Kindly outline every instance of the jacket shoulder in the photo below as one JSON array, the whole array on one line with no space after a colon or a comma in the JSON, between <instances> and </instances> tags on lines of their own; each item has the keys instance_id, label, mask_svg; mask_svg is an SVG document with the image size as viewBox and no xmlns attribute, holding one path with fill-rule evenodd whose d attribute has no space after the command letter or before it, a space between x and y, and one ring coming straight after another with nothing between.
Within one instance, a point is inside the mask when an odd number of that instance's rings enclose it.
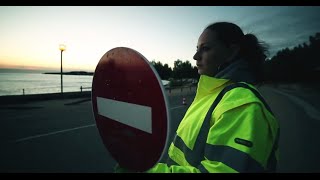
<instances>
[{"instance_id":1,"label":"jacket shoulder","mask_svg":"<svg viewBox=\"0 0 320 180\"><path fill-rule=\"evenodd\" d=\"M251 85L242 83L238 86L239 82L236 86L236 84L229 85L229 88L228 86L224 89L226 91L223 95L214 112L219 116L223 113L229 110L248 104L252 104L264 108L263 98L255 87Z\"/></svg>"}]
</instances>

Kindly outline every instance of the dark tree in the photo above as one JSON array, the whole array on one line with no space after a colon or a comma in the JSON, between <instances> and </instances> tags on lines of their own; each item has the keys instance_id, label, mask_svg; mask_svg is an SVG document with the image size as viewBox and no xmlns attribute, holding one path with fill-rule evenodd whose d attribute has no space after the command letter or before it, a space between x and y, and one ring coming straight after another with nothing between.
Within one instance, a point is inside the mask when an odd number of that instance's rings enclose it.
<instances>
[{"instance_id":1,"label":"dark tree","mask_svg":"<svg viewBox=\"0 0 320 180\"><path fill-rule=\"evenodd\" d=\"M167 80L171 77L172 73L172 69L167 65L169 64L165 64L163 65L160 61L156 62L154 60L152 61L151 62L151 63L155 68L162 80Z\"/></svg>"},{"instance_id":2,"label":"dark tree","mask_svg":"<svg viewBox=\"0 0 320 180\"><path fill-rule=\"evenodd\" d=\"M295 82L318 81L320 80L320 75L319 71L320 67L320 33L316 33L315 36L309 36L309 46L307 43L299 44L291 49L287 48L278 51L276 55L271 58L271 60L265 62L265 66L264 70L265 74L265 81Z\"/></svg>"}]
</instances>

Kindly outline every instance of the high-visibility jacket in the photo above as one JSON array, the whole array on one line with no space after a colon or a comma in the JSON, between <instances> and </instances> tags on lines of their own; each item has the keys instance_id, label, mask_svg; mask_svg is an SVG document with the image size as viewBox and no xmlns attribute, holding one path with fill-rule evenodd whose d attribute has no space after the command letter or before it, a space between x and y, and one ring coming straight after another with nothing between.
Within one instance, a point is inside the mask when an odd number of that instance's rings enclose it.
<instances>
[{"instance_id":1,"label":"high-visibility jacket","mask_svg":"<svg viewBox=\"0 0 320 180\"><path fill-rule=\"evenodd\" d=\"M201 75L199 81L196 95L193 102L188 109L177 130L175 137L168 150L169 160L165 163L158 163L146 172L170 172L174 173L193 172L197 173L202 172L218 173L231 172L274 172L277 164L278 156L279 125L270 109L253 85L245 83L234 83L226 79L222 79Z\"/></svg>"}]
</instances>

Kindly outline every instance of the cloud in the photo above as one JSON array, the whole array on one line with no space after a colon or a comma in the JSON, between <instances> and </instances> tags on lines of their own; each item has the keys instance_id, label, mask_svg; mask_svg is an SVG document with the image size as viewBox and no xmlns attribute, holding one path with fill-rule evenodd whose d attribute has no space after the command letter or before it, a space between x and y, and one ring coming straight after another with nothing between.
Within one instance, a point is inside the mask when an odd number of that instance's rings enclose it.
<instances>
[{"instance_id":1,"label":"cloud","mask_svg":"<svg viewBox=\"0 0 320 180\"><path fill-rule=\"evenodd\" d=\"M249 19L245 22L243 29L255 34L260 39L264 41L270 45L270 56L274 56L277 51L287 47L291 48L298 45L308 41L310 36L314 36L316 32L320 32L320 7L278 7L271 11L270 10L270 14L261 13L256 16Z\"/></svg>"}]
</instances>

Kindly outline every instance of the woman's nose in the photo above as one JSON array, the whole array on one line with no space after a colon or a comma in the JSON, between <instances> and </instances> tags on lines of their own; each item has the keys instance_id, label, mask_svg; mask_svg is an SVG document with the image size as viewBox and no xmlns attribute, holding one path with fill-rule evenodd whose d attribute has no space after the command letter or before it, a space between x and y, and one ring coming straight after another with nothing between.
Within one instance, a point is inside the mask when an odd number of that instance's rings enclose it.
<instances>
[{"instance_id":1,"label":"woman's nose","mask_svg":"<svg viewBox=\"0 0 320 180\"><path fill-rule=\"evenodd\" d=\"M200 59L199 54L200 53L196 52L193 57L194 60L199 60Z\"/></svg>"}]
</instances>

